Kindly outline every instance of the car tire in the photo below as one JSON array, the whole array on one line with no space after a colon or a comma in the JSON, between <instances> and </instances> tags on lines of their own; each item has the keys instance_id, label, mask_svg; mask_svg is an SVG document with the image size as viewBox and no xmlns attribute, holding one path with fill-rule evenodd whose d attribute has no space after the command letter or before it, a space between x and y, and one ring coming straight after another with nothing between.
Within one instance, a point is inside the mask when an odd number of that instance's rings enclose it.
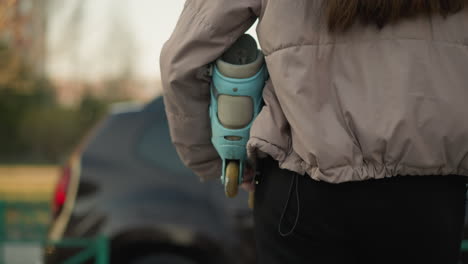
<instances>
[{"instance_id":1,"label":"car tire","mask_svg":"<svg viewBox=\"0 0 468 264\"><path fill-rule=\"evenodd\" d=\"M130 264L197 264L196 262L183 256L180 256L172 254L160 254L156 255L152 255L142 256L132 260Z\"/></svg>"}]
</instances>

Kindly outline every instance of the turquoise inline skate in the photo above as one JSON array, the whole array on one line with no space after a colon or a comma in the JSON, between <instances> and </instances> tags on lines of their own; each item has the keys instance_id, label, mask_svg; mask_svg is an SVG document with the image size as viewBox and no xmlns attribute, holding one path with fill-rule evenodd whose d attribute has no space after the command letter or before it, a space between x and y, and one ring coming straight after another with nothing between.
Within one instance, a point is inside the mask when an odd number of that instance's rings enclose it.
<instances>
[{"instance_id":1,"label":"turquoise inline skate","mask_svg":"<svg viewBox=\"0 0 468 264\"><path fill-rule=\"evenodd\" d=\"M237 195L238 187L243 182L243 175L247 160L246 146L249 136L251 125L261 109L263 104L262 95L263 88L268 77L268 73L262 52L257 47L256 41L249 35L245 34L236 41L231 48L224 53L222 57L217 60L212 67L211 101L210 110L212 133L212 142L222 160L222 173L221 180L225 187L225 192L228 197L233 197Z\"/></svg>"}]
</instances>

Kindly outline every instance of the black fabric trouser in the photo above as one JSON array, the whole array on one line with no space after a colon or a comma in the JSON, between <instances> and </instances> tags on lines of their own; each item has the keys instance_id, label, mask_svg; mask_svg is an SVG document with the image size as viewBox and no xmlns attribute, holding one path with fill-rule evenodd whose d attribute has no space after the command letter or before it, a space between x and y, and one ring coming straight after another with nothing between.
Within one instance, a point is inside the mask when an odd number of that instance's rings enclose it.
<instances>
[{"instance_id":1,"label":"black fabric trouser","mask_svg":"<svg viewBox=\"0 0 468 264\"><path fill-rule=\"evenodd\" d=\"M258 263L263 264L288 263L336 264L399 264L403 263L420 264L456 264L458 259L463 227L465 206L465 178L460 176L403 176L386 179L338 184L330 184L313 180L309 176L304 177L286 170L279 169L276 161L268 157L262 162L261 175L256 189L254 214L257 245ZM280 233L285 234L292 230L291 234L283 237ZM280 220L284 211L284 217L280 224Z\"/></svg>"}]
</instances>

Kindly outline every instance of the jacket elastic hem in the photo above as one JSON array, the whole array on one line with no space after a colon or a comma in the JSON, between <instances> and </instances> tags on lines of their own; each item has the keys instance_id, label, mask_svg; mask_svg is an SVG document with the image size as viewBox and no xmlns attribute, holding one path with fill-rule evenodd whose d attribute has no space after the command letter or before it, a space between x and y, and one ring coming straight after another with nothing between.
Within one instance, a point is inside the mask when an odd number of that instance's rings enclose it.
<instances>
[{"instance_id":1,"label":"jacket elastic hem","mask_svg":"<svg viewBox=\"0 0 468 264\"><path fill-rule=\"evenodd\" d=\"M289 170L297 173L301 175L307 174L314 180L337 184L346 182L370 180L371 179L380 179L398 176L406 176L455 175L468 176L468 170L461 168L440 167L428 168L415 167L404 165L387 165L372 163L369 162L359 167L343 166L322 170L305 162L294 150L287 152L279 147L272 144L265 140L255 137L250 139L247 145L248 158L253 160L264 155L268 155L278 161L280 168Z\"/></svg>"}]
</instances>

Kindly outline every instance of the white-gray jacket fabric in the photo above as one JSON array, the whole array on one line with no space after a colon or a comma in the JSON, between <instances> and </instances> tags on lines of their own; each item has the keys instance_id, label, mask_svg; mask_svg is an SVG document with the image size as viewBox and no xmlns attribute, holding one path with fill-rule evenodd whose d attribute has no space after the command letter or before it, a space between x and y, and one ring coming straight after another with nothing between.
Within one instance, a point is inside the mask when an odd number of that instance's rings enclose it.
<instances>
[{"instance_id":1,"label":"white-gray jacket fabric","mask_svg":"<svg viewBox=\"0 0 468 264\"><path fill-rule=\"evenodd\" d=\"M264 90L265 106L252 127L248 151L253 158L260 150L279 161L280 167L310 176L315 179L333 183L390 177L398 175L468 175L468 9L444 19L437 15L403 20L379 30L376 26L356 24L346 33L329 33L319 0L188 0L173 34L164 46L160 60L165 103L173 141L183 161L204 179L220 177L221 162L210 141L211 133L208 113L210 86L207 65L215 60L259 18L257 33L271 77Z\"/></svg>"}]
</instances>

